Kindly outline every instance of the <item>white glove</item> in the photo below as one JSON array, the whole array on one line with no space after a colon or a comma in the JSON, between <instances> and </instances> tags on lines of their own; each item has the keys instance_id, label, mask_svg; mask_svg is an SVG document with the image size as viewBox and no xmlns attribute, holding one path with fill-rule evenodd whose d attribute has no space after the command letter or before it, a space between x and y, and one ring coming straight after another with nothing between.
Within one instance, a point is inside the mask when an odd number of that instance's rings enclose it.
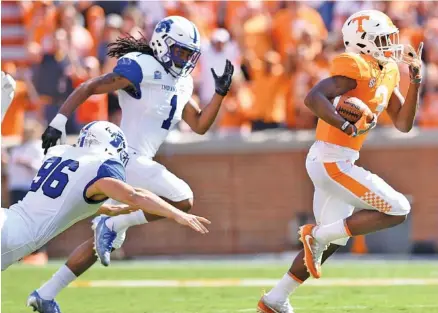
<instances>
[{"instance_id":1,"label":"white glove","mask_svg":"<svg viewBox=\"0 0 438 313\"><path fill-rule=\"evenodd\" d=\"M1 74L1 90L2 94L1 101L1 112L2 122L8 108L10 105L14 97L16 87L16 83L14 79L8 74L7 74L2 71Z\"/></svg>"}]
</instances>

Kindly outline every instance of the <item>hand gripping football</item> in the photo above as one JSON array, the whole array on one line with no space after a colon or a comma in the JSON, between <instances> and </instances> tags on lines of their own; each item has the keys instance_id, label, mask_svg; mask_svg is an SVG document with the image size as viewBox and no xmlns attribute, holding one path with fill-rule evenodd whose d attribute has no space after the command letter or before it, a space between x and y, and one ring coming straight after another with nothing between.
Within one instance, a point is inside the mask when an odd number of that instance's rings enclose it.
<instances>
[{"instance_id":1,"label":"hand gripping football","mask_svg":"<svg viewBox=\"0 0 438 313\"><path fill-rule=\"evenodd\" d=\"M351 123L356 123L363 115L367 115L367 122L371 122L373 119L373 113L365 103L361 100L355 97L349 97L344 95L335 98L333 104L338 114Z\"/></svg>"}]
</instances>

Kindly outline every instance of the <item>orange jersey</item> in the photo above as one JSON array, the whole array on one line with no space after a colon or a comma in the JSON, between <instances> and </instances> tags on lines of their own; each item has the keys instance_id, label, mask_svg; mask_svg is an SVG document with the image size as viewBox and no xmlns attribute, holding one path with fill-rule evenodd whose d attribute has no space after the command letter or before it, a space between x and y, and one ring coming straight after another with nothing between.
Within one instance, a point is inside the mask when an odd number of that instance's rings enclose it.
<instances>
[{"instance_id":1,"label":"orange jersey","mask_svg":"<svg viewBox=\"0 0 438 313\"><path fill-rule=\"evenodd\" d=\"M331 76L345 76L356 80L357 84L356 88L348 92L346 95L359 98L377 115L385 110L393 91L400 81L400 74L396 62L389 62L381 68L375 59L370 56L351 53L342 53L333 60L331 66ZM367 135L362 135L354 138L347 135L343 132L320 119L316 131L316 139L322 141L359 151Z\"/></svg>"}]
</instances>

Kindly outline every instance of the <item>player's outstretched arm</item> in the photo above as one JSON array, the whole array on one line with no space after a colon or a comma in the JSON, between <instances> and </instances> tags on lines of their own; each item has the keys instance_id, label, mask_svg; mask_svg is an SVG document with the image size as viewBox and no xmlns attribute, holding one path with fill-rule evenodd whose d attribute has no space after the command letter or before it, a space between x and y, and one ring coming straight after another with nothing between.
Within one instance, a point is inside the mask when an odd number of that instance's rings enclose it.
<instances>
[{"instance_id":1,"label":"player's outstretched arm","mask_svg":"<svg viewBox=\"0 0 438 313\"><path fill-rule=\"evenodd\" d=\"M42 136L42 146L46 153L49 148L56 145L57 141L60 140L63 144L65 136L65 126L68 118L76 109L81 104L94 94L102 94L111 92L131 86L131 82L126 78L116 73L112 72L89 80L83 83L77 88L72 93L67 99L61 107L58 113L45 131Z\"/></svg>"},{"instance_id":2,"label":"player's outstretched arm","mask_svg":"<svg viewBox=\"0 0 438 313\"><path fill-rule=\"evenodd\" d=\"M395 127L402 132L409 132L412 128L414 124L415 118L419 103L420 89L422 80L421 71L421 66L422 64L421 57L423 46L422 42L417 52L409 45L405 46L403 61L409 65L410 80L411 79L407 94L405 100L397 88L394 91L389 100L387 111Z\"/></svg>"},{"instance_id":3,"label":"player's outstretched arm","mask_svg":"<svg viewBox=\"0 0 438 313\"><path fill-rule=\"evenodd\" d=\"M96 215L100 215L102 214L110 216L115 216L123 214L128 214L133 212L139 210L139 208L135 208L128 205L113 205L104 203L101 207L100 207L96 213Z\"/></svg>"},{"instance_id":4,"label":"player's outstretched arm","mask_svg":"<svg viewBox=\"0 0 438 313\"><path fill-rule=\"evenodd\" d=\"M343 76L332 76L321 81L310 90L304 101L306 106L319 118L331 125L342 130L350 136L355 130L353 126L342 129L344 125L348 125L343 117L336 113L336 111L331 101L338 96L342 95L356 87L357 83L354 79Z\"/></svg>"},{"instance_id":5,"label":"player's outstretched arm","mask_svg":"<svg viewBox=\"0 0 438 313\"><path fill-rule=\"evenodd\" d=\"M185 106L182 116L184 120L191 128L195 132L202 135L208 131L216 118L223 100L230 88L234 71L234 67L230 61L226 59L226 63L223 75L218 76L213 69L211 69L215 82L215 92L209 104L202 110L199 107L194 101L190 101L188 105Z\"/></svg>"},{"instance_id":6,"label":"player's outstretched arm","mask_svg":"<svg viewBox=\"0 0 438 313\"><path fill-rule=\"evenodd\" d=\"M183 212L174 207L151 192L144 189L135 189L131 186L117 179L107 177L97 180L87 191L87 196L92 195L104 195L115 200L128 205L131 207L136 207L147 213L165 217L173 219L178 223L189 227L203 234L208 233L208 229L202 224L210 224L210 221L205 218Z\"/></svg>"}]
</instances>

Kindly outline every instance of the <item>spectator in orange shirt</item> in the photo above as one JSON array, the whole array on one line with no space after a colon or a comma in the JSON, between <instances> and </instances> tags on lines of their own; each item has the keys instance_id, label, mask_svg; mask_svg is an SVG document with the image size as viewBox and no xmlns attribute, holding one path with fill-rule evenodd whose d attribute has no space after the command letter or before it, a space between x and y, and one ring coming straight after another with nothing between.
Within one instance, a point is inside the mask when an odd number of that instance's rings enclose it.
<instances>
[{"instance_id":1,"label":"spectator in orange shirt","mask_svg":"<svg viewBox=\"0 0 438 313\"><path fill-rule=\"evenodd\" d=\"M90 123L88 122L97 121L108 120L108 105L107 94L97 94L89 97L77 110L77 123L84 125ZM78 69L76 68L73 77L73 84L75 88L82 83L87 80L98 76L101 74L99 62L97 58L91 56L84 59L84 63L83 68Z\"/></svg>"},{"instance_id":2,"label":"spectator in orange shirt","mask_svg":"<svg viewBox=\"0 0 438 313\"><path fill-rule=\"evenodd\" d=\"M252 64L251 64L250 60L255 59L263 60L268 51L272 50L271 25L271 17L265 10L261 1L249 1L247 4L247 10L245 11L245 15L240 16L239 19L244 22L233 23L232 31L237 41L242 52L243 62L248 69L251 77Z\"/></svg>"},{"instance_id":3,"label":"spectator in orange shirt","mask_svg":"<svg viewBox=\"0 0 438 313\"><path fill-rule=\"evenodd\" d=\"M221 134L248 134L251 130L251 125L248 114L253 100L251 92L243 83L240 88L231 88L221 107L219 119L218 132Z\"/></svg>"},{"instance_id":4,"label":"spectator in orange shirt","mask_svg":"<svg viewBox=\"0 0 438 313\"><path fill-rule=\"evenodd\" d=\"M254 73L253 78L250 84L253 95L253 102L250 115L252 126L252 130L255 131L282 127L285 119L286 94L289 87L289 76L281 62L281 57L276 51L268 51L263 60L255 59L251 61L254 69Z\"/></svg>"},{"instance_id":5,"label":"spectator in orange shirt","mask_svg":"<svg viewBox=\"0 0 438 313\"><path fill-rule=\"evenodd\" d=\"M328 33L323 20L318 11L302 3L293 1L288 1L285 8L278 11L273 18L272 33L275 49L280 53L283 58L286 57L287 50L291 47L295 46L299 40L302 30L311 27L315 29L314 35L318 37L319 40L326 40Z\"/></svg>"},{"instance_id":6,"label":"spectator in orange shirt","mask_svg":"<svg viewBox=\"0 0 438 313\"><path fill-rule=\"evenodd\" d=\"M61 26L66 32L69 45L69 50L74 50L75 54L80 57L84 57L88 56L92 54L94 45L93 38L88 30L79 24L78 17L78 13L73 5L68 5L64 7L61 13Z\"/></svg>"},{"instance_id":7,"label":"spectator in orange shirt","mask_svg":"<svg viewBox=\"0 0 438 313\"><path fill-rule=\"evenodd\" d=\"M14 64L10 63L3 66L6 72L7 72L15 79L16 83L15 95L4 117L1 127L2 136L21 136L23 129L25 116L27 112L36 110L40 104L38 96L35 94L29 94L28 90L34 91L35 90L30 80L24 76L24 71L18 72Z\"/></svg>"},{"instance_id":8,"label":"spectator in orange shirt","mask_svg":"<svg viewBox=\"0 0 438 313\"><path fill-rule=\"evenodd\" d=\"M94 5L87 9L86 14L86 18L88 27L87 27L93 39L93 45L94 43L92 55L97 56L100 43L103 40L105 24L105 15L104 11L99 5Z\"/></svg>"},{"instance_id":9,"label":"spectator in orange shirt","mask_svg":"<svg viewBox=\"0 0 438 313\"><path fill-rule=\"evenodd\" d=\"M285 62L285 67L289 69L291 80L290 86L288 90L286 113L286 126L290 129L307 129L315 127L316 119L314 115L304 104L304 98L311 87L324 78L328 77L329 57L332 47L326 47L326 49L322 50L322 41L315 33L317 30L311 27L307 27L300 30L297 34L297 45L289 48Z\"/></svg>"},{"instance_id":10,"label":"spectator in orange shirt","mask_svg":"<svg viewBox=\"0 0 438 313\"><path fill-rule=\"evenodd\" d=\"M427 23L425 29L425 38L424 53L426 57L427 65L425 78L426 77L424 88L425 95L423 104L420 108L419 122L420 126L430 128L438 128L438 39L438 18L432 18Z\"/></svg>"},{"instance_id":11,"label":"spectator in orange shirt","mask_svg":"<svg viewBox=\"0 0 438 313\"><path fill-rule=\"evenodd\" d=\"M145 17L142 13L137 7L133 6L128 6L122 13L123 22L122 29L122 35L128 34L133 36L137 38L138 34L144 32L143 30L145 26Z\"/></svg>"},{"instance_id":12,"label":"spectator in orange shirt","mask_svg":"<svg viewBox=\"0 0 438 313\"><path fill-rule=\"evenodd\" d=\"M123 24L123 20L121 16L116 14L109 14L106 18L104 31L102 40L100 43L98 50L98 58L101 64L105 64L104 63L111 59L106 56L108 49L107 45L112 42L115 42L117 38L121 36L121 32ZM114 62L108 69L103 68L103 72L108 72L114 68L115 64Z\"/></svg>"},{"instance_id":13,"label":"spectator in orange shirt","mask_svg":"<svg viewBox=\"0 0 438 313\"><path fill-rule=\"evenodd\" d=\"M200 57L199 68L199 76L197 84L200 86L199 94L201 103L207 103L211 100L211 95L214 91L214 81L210 69L213 68L219 74L223 69L228 58L236 68L240 62L239 50L235 42L230 39L230 35L227 30L220 28L213 31L210 41L203 44L202 53ZM234 76L239 75L238 71L236 71Z\"/></svg>"},{"instance_id":14,"label":"spectator in orange shirt","mask_svg":"<svg viewBox=\"0 0 438 313\"><path fill-rule=\"evenodd\" d=\"M24 22L28 35L28 42L35 42L41 45L45 51L50 52L49 50L53 48L53 34L56 30L57 14L57 10L52 1L33 1L26 4L23 3Z\"/></svg>"}]
</instances>

